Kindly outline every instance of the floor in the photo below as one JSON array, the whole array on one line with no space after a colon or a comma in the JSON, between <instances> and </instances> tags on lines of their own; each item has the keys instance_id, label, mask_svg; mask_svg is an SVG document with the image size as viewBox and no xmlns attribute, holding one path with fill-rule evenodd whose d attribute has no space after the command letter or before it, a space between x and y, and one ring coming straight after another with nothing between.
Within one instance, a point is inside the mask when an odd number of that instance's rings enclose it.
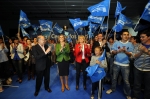
<instances>
[{"instance_id":1,"label":"floor","mask_svg":"<svg viewBox=\"0 0 150 99\"><path fill-rule=\"evenodd\" d=\"M27 76L27 74L24 74L23 82L20 85L17 81L16 83L17 77L15 74L12 78L13 80L12 85L15 86L20 86L18 87L4 87L4 92L0 93L0 99L90 99L91 93L91 81L88 77L87 84L87 90L84 90L82 85L82 76L81 74L79 90L77 91L76 92L75 85L75 77L76 70L75 72L74 66L72 63L70 66L69 82L70 90L64 90L66 91L62 93L61 91L61 87L59 78L57 70L57 65L52 66L50 70L51 70L50 75L50 88L52 89L52 93L45 92L44 86L43 82L38 96L36 97L34 96L35 86L35 80L32 80L28 81ZM117 90L113 93L109 95L105 94L106 90L110 88L110 85L105 84L104 87L105 90L103 91L102 95L102 99L126 99L124 93L123 95L122 86L123 85L117 86ZM95 98L93 99L97 99L97 94L95 94Z\"/></svg>"}]
</instances>

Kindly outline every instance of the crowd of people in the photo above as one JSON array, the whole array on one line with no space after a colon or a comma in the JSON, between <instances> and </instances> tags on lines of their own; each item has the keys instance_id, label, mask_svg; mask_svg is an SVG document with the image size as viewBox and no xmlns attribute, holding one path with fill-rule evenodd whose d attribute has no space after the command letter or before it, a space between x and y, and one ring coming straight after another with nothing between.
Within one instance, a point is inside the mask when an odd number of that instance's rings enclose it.
<instances>
[{"instance_id":1,"label":"crowd of people","mask_svg":"<svg viewBox=\"0 0 150 99\"><path fill-rule=\"evenodd\" d=\"M70 63L74 63L76 72L76 85L75 89L79 90L80 86L79 83L80 77L80 73L83 73L83 89L86 90L88 85L87 84L87 72L85 71L88 66L92 66L95 64L97 64L105 70L106 74L105 78L101 81L104 83L107 82L111 82L111 86L109 90L106 90L106 93L109 94L115 92L117 83L124 82L123 91L127 99L131 99L131 92L133 92L133 99L141 99L141 90L144 89L144 93L143 95L144 99L149 99L150 95L150 35L150 30L146 30L140 33L139 38L135 36L130 36L129 30L123 30L120 35L121 39L119 40L116 39L116 32L113 37L105 37L102 32L97 34L93 39L89 40L83 35L79 35L75 43L73 42L67 42L65 35L61 34L58 36L58 40L57 42L53 40L49 39L45 39L45 37L41 35L37 36L37 38L30 39L27 37L23 37L23 40L18 33L16 37L9 38L9 44L5 43L3 39L4 38L0 38L0 92L3 92L4 89L2 87L3 84L12 84L12 74L16 74L19 78L15 80L21 84L23 80L23 73L27 70L28 80L35 79L36 77L36 86L34 95L37 96L39 92L42 82L44 76L44 87L47 92L53 92L49 87L50 79L50 66L57 64L61 85L61 91L70 90L68 79L69 73L69 69ZM95 83L91 83L92 87L91 92L91 98L93 98L96 90L99 86L98 82L93 82ZM105 49L106 53L106 57L104 61L98 61L98 59L102 54Z\"/></svg>"}]
</instances>

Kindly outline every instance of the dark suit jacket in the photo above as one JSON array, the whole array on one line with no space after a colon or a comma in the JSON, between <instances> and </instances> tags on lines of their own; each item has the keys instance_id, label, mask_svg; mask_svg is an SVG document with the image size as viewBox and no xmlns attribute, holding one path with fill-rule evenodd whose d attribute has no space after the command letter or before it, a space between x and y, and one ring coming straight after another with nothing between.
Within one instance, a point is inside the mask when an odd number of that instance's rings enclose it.
<instances>
[{"instance_id":1,"label":"dark suit jacket","mask_svg":"<svg viewBox=\"0 0 150 99\"><path fill-rule=\"evenodd\" d=\"M50 59L47 57L51 54L50 53L46 55L38 43L37 45L33 46L32 49L32 53L35 59L36 68L35 66L37 72L38 71L42 71L47 67L45 66L50 66ZM47 45L44 45L45 49L46 51L48 47Z\"/></svg>"},{"instance_id":2,"label":"dark suit jacket","mask_svg":"<svg viewBox=\"0 0 150 99\"><path fill-rule=\"evenodd\" d=\"M92 53L94 53L94 49L99 46L100 46L99 42L98 41L94 41L93 44L92 49ZM106 42L105 46L102 47L104 51L105 48L106 52L110 52L110 50Z\"/></svg>"}]
</instances>

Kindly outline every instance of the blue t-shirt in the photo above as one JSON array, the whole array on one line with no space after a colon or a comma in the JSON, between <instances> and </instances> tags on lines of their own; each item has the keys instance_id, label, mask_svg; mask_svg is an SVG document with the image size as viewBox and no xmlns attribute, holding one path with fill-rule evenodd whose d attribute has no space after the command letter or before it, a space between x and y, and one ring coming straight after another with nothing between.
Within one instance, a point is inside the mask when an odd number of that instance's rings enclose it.
<instances>
[{"instance_id":1,"label":"blue t-shirt","mask_svg":"<svg viewBox=\"0 0 150 99\"><path fill-rule=\"evenodd\" d=\"M126 54L122 52L123 53L117 53L114 58L114 63L118 65L125 66L129 66L129 58ZM121 48L125 47L126 51L128 52L132 52L134 48L134 47L131 42L128 42L128 41L125 43L124 43L120 41L116 41L113 45L111 50L116 50L116 51L120 49Z\"/></svg>"}]
</instances>

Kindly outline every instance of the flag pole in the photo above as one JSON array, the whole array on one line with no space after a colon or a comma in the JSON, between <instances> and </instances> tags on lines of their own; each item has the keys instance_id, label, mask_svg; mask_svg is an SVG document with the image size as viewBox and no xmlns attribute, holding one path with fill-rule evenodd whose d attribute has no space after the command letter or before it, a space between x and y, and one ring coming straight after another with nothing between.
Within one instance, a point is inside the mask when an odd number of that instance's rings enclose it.
<instances>
[{"instance_id":1,"label":"flag pole","mask_svg":"<svg viewBox=\"0 0 150 99\"><path fill-rule=\"evenodd\" d=\"M84 33L84 37L86 35L86 31L84 26L85 35Z\"/></svg>"},{"instance_id":2,"label":"flag pole","mask_svg":"<svg viewBox=\"0 0 150 99\"><path fill-rule=\"evenodd\" d=\"M3 35L2 36L4 44L5 46L5 43Z\"/></svg>"},{"instance_id":3,"label":"flag pole","mask_svg":"<svg viewBox=\"0 0 150 99\"><path fill-rule=\"evenodd\" d=\"M107 40L109 36L112 31L112 28L107 37ZM114 27L116 24L117 18L115 18L115 22ZM116 33L116 30L115 31Z\"/></svg>"},{"instance_id":4,"label":"flag pole","mask_svg":"<svg viewBox=\"0 0 150 99\"><path fill-rule=\"evenodd\" d=\"M133 30L135 30L135 29L139 23L139 22L141 19L141 17L140 17L135 26Z\"/></svg>"},{"instance_id":5,"label":"flag pole","mask_svg":"<svg viewBox=\"0 0 150 99\"><path fill-rule=\"evenodd\" d=\"M102 25L104 23L102 23L99 28L98 34L100 32L100 28ZM103 22L104 22L105 18L104 16Z\"/></svg>"},{"instance_id":6,"label":"flag pole","mask_svg":"<svg viewBox=\"0 0 150 99\"><path fill-rule=\"evenodd\" d=\"M109 12L108 12L107 25L107 30L105 35L105 39L106 39L108 31L108 28L109 24L108 26L109 16ZM110 0L109 5L109 11L110 9L110 4L111 0Z\"/></svg>"}]
</instances>

